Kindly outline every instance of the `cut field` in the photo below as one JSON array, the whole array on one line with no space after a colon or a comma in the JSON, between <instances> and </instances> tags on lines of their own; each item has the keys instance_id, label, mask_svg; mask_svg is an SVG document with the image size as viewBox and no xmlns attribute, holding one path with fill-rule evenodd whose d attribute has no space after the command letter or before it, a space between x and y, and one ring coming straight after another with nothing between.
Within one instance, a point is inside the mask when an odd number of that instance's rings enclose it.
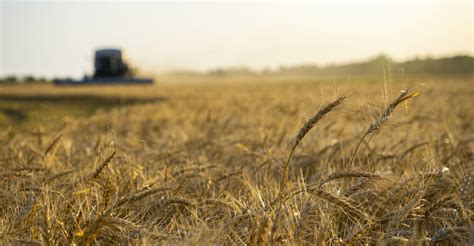
<instances>
[{"instance_id":1,"label":"cut field","mask_svg":"<svg viewBox=\"0 0 474 246\"><path fill-rule=\"evenodd\" d=\"M67 87L61 88L44 85L0 86L0 236L3 244L152 244L288 244L336 245L341 244L467 244L473 229L474 191L473 184L474 112L473 108L474 88L471 78L419 78L407 82L383 81L346 81L328 82L312 81L259 81L163 84L152 86ZM389 104L406 88L419 94L390 108ZM340 104L318 111L341 96L345 97ZM290 159L290 149L298 143ZM373 129L360 141L371 125Z\"/></svg>"}]
</instances>

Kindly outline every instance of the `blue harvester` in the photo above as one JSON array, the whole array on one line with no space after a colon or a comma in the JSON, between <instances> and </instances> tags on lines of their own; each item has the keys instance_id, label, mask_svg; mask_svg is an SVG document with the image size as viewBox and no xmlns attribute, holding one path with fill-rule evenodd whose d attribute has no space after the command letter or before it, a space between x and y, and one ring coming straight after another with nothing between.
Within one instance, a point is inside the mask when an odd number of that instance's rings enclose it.
<instances>
[{"instance_id":1,"label":"blue harvester","mask_svg":"<svg viewBox=\"0 0 474 246\"><path fill-rule=\"evenodd\" d=\"M53 81L55 85L79 85L102 84L152 84L154 79L148 78L140 78L134 77L134 72L126 61L123 54L122 50L118 49L100 49L95 52L94 61L94 66L95 70L92 77L85 76L82 80L60 79Z\"/></svg>"}]
</instances>

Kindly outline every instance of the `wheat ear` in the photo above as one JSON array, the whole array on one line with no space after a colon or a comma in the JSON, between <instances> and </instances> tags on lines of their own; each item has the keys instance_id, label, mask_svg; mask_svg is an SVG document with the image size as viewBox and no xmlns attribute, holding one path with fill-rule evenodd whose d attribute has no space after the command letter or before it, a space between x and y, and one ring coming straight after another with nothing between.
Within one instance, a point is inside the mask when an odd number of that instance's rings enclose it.
<instances>
[{"instance_id":1,"label":"wheat ear","mask_svg":"<svg viewBox=\"0 0 474 246\"><path fill-rule=\"evenodd\" d=\"M357 145L351 157L350 161L349 166L351 166L354 160L356 154L361 144L367 135L368 135L374 132L380 128L391 116L394 109L402 102L414 97L418 96L420 94L417 92L415 92L408 94L408 89L406 90L402 90L401 92L395 100L387 106L387 108L382 113L380 118L379 118L371 124L367 130L363 135Z\"/></svg>"},{"instance_id":2,"label":"wheat ear","mask_svg":"<svg viewBox=\"0 0 474 246\"><path fill-rule=\"evenodd\" d=\"M116 153L116 151L113 151L111 155L106 158L95 170L91 175L90 173L90 178L93 179L97 178L102 171L110 162L115 155Z\"/></svg>"},{"instance_id":3,"label":"wheat ear","mask_svg":"<svg viewBox=\"0 0 474 246\"><path fill-rule=\"evenodd\" d=\"M343 102L346 97L343 96L330 103L321 108L316 114L307 121L305 123L297 135L294 143L291 148L290 153L283 167L283 172L281 177L280 188L280 197L283 193L287 182L288 176L288 169L290 161L296 148L301 141L310 130L326 115Z\"/></svg>"}]
</instances>

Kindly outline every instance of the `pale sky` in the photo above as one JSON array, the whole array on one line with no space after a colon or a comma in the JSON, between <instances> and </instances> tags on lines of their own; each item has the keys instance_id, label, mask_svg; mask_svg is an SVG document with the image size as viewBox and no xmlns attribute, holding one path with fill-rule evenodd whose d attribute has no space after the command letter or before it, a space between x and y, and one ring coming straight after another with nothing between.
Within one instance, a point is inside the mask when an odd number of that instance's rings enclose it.
<instances>
[{"instance_id":1,"label":"pale sky","mask_svg":"<svg viewBox=\"0 0 474 246\"><path fill-rule=\"evenodd\" d=\"M91 74L93 69L93 53L96 48L107 47L119 47L124 49L132 62L143 71L161 72L172 69L188 69L205 70L216 67L247 66L258 69L283 65L312 64L323 65L365 59L384 52L395 59L407 59L416 56L439 56L459 54L473 55L473 1L405 1L401 0L371 1L257 2L146 2L80 1L76 2L46 1L23 1L0 0L0 76L11 74L20 75L81 77L85 73Z\"/></svg>"}]
</instances>

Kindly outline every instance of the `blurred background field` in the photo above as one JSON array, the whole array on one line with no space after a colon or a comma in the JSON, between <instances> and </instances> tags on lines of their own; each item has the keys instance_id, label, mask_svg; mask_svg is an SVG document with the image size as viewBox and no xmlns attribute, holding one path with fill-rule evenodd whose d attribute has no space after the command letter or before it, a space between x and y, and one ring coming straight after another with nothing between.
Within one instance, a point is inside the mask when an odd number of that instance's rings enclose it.
<instances>
[{"instance_id":1,"label":"blurred background field","mask_svg":"<svg viewBox=\"0 0 474 246\"><path fill-rule=\"evenodd\" d=\"M172 71L155 76L156 85L138 86L129 85L95 86L54 86L47 80L38 80L32 77L26 79L5 77L0 85L0 107L2 114L0 124L5 124L13 122L19 123L34 120L42 122L55 114L62 116L89 116L99 110L108 110L112 108L130 105L157 102L167 99L173 100L185 91L199 91L199 96L203 93L211 93L225 88L239 90L243 88L260 88L264 90L272 90L276 88L311 87L317 87L323 85L344 88L350 91L360 91L367 96L371 95L362 91L368 89L375 90L380 93L380 83L394 83L417 86L430 84L434 87L468 87L473 78L474 58L467 56L461 56L449 58L430 60L414 60L401 63L392 63L383 56L375 59L363 62L320 68L316 66L294 66L271 71L257 71L246 68L213 69L205 73L189 71ZM255 95L255 99L259 100L259 95Z\"/></svg>"}]
</instances>

